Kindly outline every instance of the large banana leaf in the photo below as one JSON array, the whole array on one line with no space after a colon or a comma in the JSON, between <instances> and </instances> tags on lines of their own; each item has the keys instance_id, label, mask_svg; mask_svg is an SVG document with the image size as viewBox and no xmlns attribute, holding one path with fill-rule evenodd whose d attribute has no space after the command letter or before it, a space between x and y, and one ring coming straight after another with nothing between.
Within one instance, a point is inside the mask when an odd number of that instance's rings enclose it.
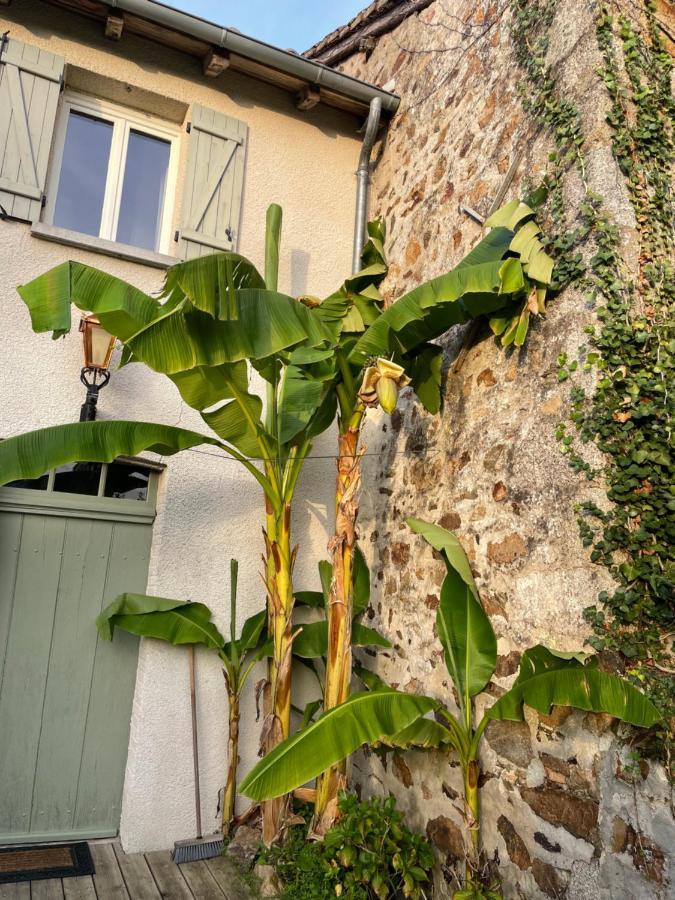
<instances>
[{"instance_id":1,"label":"large banana leaf","mask_svg":"<svg viewBox=\"0 0 675 900\"><path fill-rule=\"evenodd\" d=\"M210 444L221 447L221 443L215 439L189 430L161 424L127 421L99 421L68 424L41 429L10 438L0 442L0 485L21 478L36 478L50 469L72 461L110 462L119 456L134 456L144 451L168 455L202 444Z\"/></svg>"},{"instance_id":2,"label":"large banana leaf","mask_svg":"<svg viewBox=\"0 0 675 900\"><path fill-rule=\"evenodd\" d=\"M242 288L235 291L231 321L220 321L197 309L187 299L155 319L128 340L128 347L136 358L144 362L155 371L172 374L192 369L197 366L214 366L246 359L262 359L305 342L310 348L334 341L334 333L301 303L286 295L261 289Z\"/></svg>"},{"instance_id":3,"label":"large banana leaf","mask_svg":"<svg viewBox=\"0 0 675 900\"><path fill-rule=\"evenodd\" d=\"M456 571L450 570L442 585L436 619L437 630L443 647L446 666L458 692L465 710L469 708L470 698L482 691L495 670L497 651L496 638L488 617L469 586Z\"/></svg>"},{"instance_id":4,"label":"large banana leaf","mask_svg":"<svg viewBox=\"0 0 675 900\"><path fill-rule=\"evenodd\" d=\"M439 312L438 305L453 304L465 294L480 293L508 293L522 286L522 274L518 260L502 260L514 233L506 229L495 228L451 271L421 285L401 297L386 310L381 315L356 342L350 353L350 361L362 365L370 356L386 356L393 352L404 352L443 333L451 324L466 321L467 315L460 303ZM424 319L432 314L432 309L436 315L425 324Z\"/></svg>"},{"instance_id":5,"label":"large banana leaf","mask_svg":"<svg viewBox=\"0 0 675 900\"><path fill-rule=\"evenodd\" d=\"M307 782L347 757L361 746L400 732L416 719L437 705L431 698L402 693L394 689L354 694L342 704L326 712L312 724L277 746L262 759L243 780L239 787L240 792L254 800L264 800L285 794Z\"/></svg>"},{"instance_id":6,"label":"large banana leaf","mask_svg":"<svg viewBox=\"0 0 675 900\"><path fill-rule=\"evenodd\" d=\"M249 384L248 367L245 359L234 363L227 363L217 366L199 366L187 371L179 372L169 376L178 389L183 400L192 408L202 411L210 408L225 400L233 399L236 392L247 393Z\"/></svg>"},{"instance_id":7,"label":"large banana leaf","mask_svg":"<svg viewBox=\"0 0 675 900\"><path fill-rule=\"evenodd\" d=\"M257 458L261 456L260 444L258 438L263 428L261 420L262 400L257 396L246 392L238 395L237 400L232 400L214 411L202 413L202 418L223 440L237 448L244 456Z\"/></svg>"},{"instance_id":8,"label":"large banana leaf","mask_svg":"<svg viewBox=\"0 0 675 900\"><path fill-rule=\"evenodd\" d=\"M116 627L137 635L159 639L175 645L182 644L202 644L209 648L219 649L224 646L224 639L216 627L211 621L211 611L204 604L176 600L141 594L125 593L119 596L106 607L97 618L96 623L101 637L111 641Z\"/></svg>"},{"instance_id":9,"label":"large banana leaf","mask_svg":"<svg viewBox=\"0 0 675 900\"><path fill-rule=\"evenodd\" d=\"M447 564L457 572L470 588L477 598L478 593L468 559L456 535L441 526L413 517L408 517L405 522L411 530L420 535L435 549L442 553Z\"/></svg>"},{"instance_id":10,"label":"large banana leaf","mask_svg":"<svg viewBox=\"0 0 675 900\"><path fill-rule=\"evenodd\" d=\"M253 264L246 258L231 252L210 254L179 263L171 267L167 272L163 295L174 297L179 293L187 297L195 307L217 319L227 320L236 315L236 303L233 292L241 288L265 289L265 282Z\"/></svg>"},{"instance_id":11,"label":"large banana leaf","mask_svg":"<svg viewBox=\"0 0 675 900\"><path fill-rule=\"evenodd\" d=\"M657 708L649 699L626 680L599 670L592 660L583 665L575 658L566 658L554 654L539 644L524 653L519 674L514 686L495 703L486 713L486 718L504 720L523 720L523 703L543 714L549 714L552 705L566 705L585 710L607 713L639 727L650 727L663 719Z\"/></svg>"},{"instance_id":12,"label":"large banana leaf","mask_svg":"<svg viewBox=\"0 0 675 900\"><path fill-rule=\"evenodd\" d=\"M55 338L68 333L71 327L71 303L83 311L95 313L106 330L124 341L162 313L162 307L158 301L129 284L102 271L70 260L50 270L16 289L28 307L33 330L38 333L52 331Z\"/></svg>"}]
</instances>

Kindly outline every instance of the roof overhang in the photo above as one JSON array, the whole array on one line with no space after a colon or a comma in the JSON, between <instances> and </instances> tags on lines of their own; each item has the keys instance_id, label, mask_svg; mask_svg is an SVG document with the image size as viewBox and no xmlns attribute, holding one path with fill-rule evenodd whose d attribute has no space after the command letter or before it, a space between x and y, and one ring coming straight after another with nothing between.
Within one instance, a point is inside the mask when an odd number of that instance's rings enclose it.
<instances>
[{"instance_id":1,"label":"roof overhang","mask_svg":"<svg viewBox=\"0 0 675 900\"><path fill-rule=\"evenodd\" d=\"M122 39L126 33L137 35L181 51L199 59L205 77L216 77L227 71L237 72L281 88L295 95L296 107L308 110L319 102L360 116L367 113L371 100L379 96L384 114L393 115L400 101L398 96L375 86L339 72L293 52L280 49L231 29L152 0L46 0L51 4L100 21L106 35L114 41Z\"/></svg>"}]
</instances>

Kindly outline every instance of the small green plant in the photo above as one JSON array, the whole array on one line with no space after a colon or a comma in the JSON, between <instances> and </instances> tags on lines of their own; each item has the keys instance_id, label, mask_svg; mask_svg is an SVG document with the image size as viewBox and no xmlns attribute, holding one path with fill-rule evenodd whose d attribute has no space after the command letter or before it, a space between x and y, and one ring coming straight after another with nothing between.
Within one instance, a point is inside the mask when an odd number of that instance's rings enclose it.
<instances>
[{"instance_id":1,"label":"small green plant","mask_svg":"<svg viewBox=\"0 0 675 900\"><path fill-rule=\"evenodd\" d=\"M121 594L105 608L97 618L98 632L104 640L112 640L115 627L136 635L158 639L176 645L186 644L199 645L217 652L221 662L228 696L228 764L223 800L222 831L226 836L231 829L235 808L241 694L256 662L270 654L265 625L266 615L265 609L244 621L240 637L236 637L236 617L238 560L230 559L230 639L228 643L211 620L211 610L204 604L130 593Z\"/></svg>"},{"instance_id":2,"label":"small green plant","mask_svg":"<svg viewBox=\"0 0 675 900\"><path fill-rule=\"evenodd\" d=\"M326 834L322 842L307 843L304 828L293 829L284 847L272 849L265 854L265 860L275 865L283 884L282 900L329 900L336 897L354 900L396 900L400 898L423 898L430 896L431 872L434 860L430 845L424 836L409 829L404 822L403 815L397 810L394 797L374 798L361 802L352 794L341 792L338 803L340 819Z\"/></svg>"},{"instance_id":3,"label":"small green plant","mask_svg":"<svg viewBox=\"0 0 675 900\"><path fill-rule=\"evenodd\" d=\"M494 674L497 660L497 639L483 607L468 559L457 537L442 527L411 517L406 523L440 554L447 568L436 616L436 629L444 651L444 660L456 692L456 710L433 699L382 688L351 696L345 703L324 713L318 720L288 739L255 766L239 787L244 795L259 800L283 794L305 783L337 760L346 757L364 743L378 743L391 748L444 748L457 754L463 777L465 823L468 833L465 885L455 896L455 900L498 897L481 846L481 819L479 799L480 769L479 751L483 734L491 721L523 721L525 704L546 716L554 704L608 714L639 727L649 728L663 719L655 705L626 680L600 670L597 658L581 653L558 653L539 645L524 651L515 683L477 721L474 698L484 690ZM423 706L418 714L414 713L414 701ZM436 718L426 717L433 710Z\"/></svg>"}]
</instances>

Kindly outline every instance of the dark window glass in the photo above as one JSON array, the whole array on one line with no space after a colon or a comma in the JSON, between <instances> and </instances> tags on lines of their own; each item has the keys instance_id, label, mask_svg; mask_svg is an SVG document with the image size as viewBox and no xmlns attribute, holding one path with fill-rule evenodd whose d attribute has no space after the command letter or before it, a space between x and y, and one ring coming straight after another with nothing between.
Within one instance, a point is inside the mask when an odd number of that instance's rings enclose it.
<instances>
[{"instance_id":1,"label":"dark window glass","mask_svg":"<svg viewBox=\"0 0 675 900\"><path fill-rule=\"evenodd\" d=\"M97 496L100 481L101 463L81 462L64 464L55 470L54 491L81 494L93 496Z\"/></svg>"},{"instance_id":2,"label":"dark window glass","mask_svg":"<svg viewBox=\"0 0 675 900\"><path fill-rule=\"evenodd\" d=\"M129 136L116 241L151 250L158 250L161 222L170 152L170 142L132 130Z\"/></svg>"},{"instance_id":3,"label":"dark window glass","mask_svg":"<svg viewBox=\"0 0 675 900\"><path fill-rule=\"evenodd\" d=\"M58 226L94 236L99 236L113 129L111 123L71 110L69 115L53 223Z\"/></svg>"},{"instance_id":4,"label":"dark window glass","mask_svg":"<svg viewBox=\"0 0 675 900\"><path fill-rule=\"evenodd\" d=\"M106 497L120 498L124 499L146 501L148 494L149 472L140 468L119 463L111 463L108 468L104 492Z\"/></svg>"},{"instance_id":5,"label":"dark window glass","mask_svg":"<svg viewBox=\"0 0 675 900\"><path fill-rule=\"evenodd\" d=\"M45 490L47 489L49 474L47 473L35 479L22 479L10 482L5 486L10 487L25 488L39 490Z\"/></svg>"}]
</instances>

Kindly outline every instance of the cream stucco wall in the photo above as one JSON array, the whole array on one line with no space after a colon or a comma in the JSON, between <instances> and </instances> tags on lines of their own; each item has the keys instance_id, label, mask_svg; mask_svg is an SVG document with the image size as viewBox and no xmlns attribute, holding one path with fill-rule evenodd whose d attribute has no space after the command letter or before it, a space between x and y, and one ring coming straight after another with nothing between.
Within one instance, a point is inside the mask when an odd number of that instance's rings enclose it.
<instances>
[{"instance_id":1,"label":"cream stucco wall","mask_svg":"<svg viewBox=\"0 0 675 900\"><path fill-rule=\"evenodd\" d=\"M216 80L202 78L198 61L132 36L114 44L105 39L99 24L31 0L2 9L0 31L63 56L69 65L94 73L92 86L105 78L120 81L131 99L150 91L162 109L161 96L188 105L195 101L243 120L250 128L239 251L261 263L265 212L270 201L284 207L283 252L279 289L293 293L329 293L349 271L354 199L354 173L359 147L354 118L320 107L298 114L289 94L226 72ZM190 452L169 459L161 481L158 514L154 529L148 588L153 593L209 603L221 628L228 627L227 603L230 556L239 557L242 617L260 609L264 601L259 575L261 544L261 497L256 484L234 462ZM6 437L33 428L76 420L84 392L78 380L81 348L77 331L57 343L31 332L26 310L14 288L68 258L98 266L150 292L161 286L161 271L38 240L26 225L0 222L0 357L3 363L0 384L1 433ZM186 653L146 639L141 644L123 803L121 836L128 851L171 847L175 840L195 836ZM134 364L115 374L100 398L99 417L146 419L204 429L199 416L183 404L172 385ZM226 703L220 670L215 660L198 657L203 816L207 833L216 827L216 794L224 782ZM298 588L315 588L315 561L324 554L326 520L333 470L330 460L308 461L298 498L294 537L303 546L296 570ZM245 698L241 772L246 771L256 759L258 732L251 693ZM315 445L315 453L331 453L332 441L328 437ZM185 159L187 136L183 131L181 162ZM176 217L179 222L181 189L178 185Z\"/></svg>"}]
</instances>

